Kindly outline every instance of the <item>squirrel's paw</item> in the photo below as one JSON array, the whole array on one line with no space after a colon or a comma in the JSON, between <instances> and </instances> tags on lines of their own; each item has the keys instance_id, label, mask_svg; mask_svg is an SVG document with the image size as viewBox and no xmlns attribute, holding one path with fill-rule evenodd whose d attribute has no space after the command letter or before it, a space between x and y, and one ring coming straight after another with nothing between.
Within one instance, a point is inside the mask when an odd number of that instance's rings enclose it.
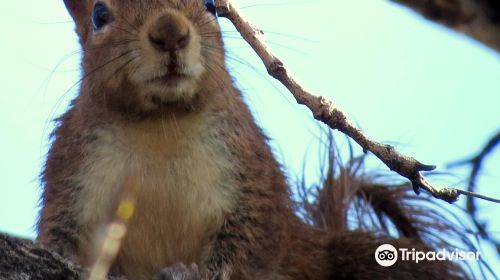
<instances>
[{"instance_id":1,"label":"squirrel's paw","mask_svg":"<svg viewBox=\"0 0 500 280\"><path fill-rule=\"evenodd\" d=\"M170 267L165 268L160 271L154 278L154 280L210 280L211 278L207 272L202 272L196 264L191 264L189 267L182 263L178 263Z\"/></svg>"}]
</instances>

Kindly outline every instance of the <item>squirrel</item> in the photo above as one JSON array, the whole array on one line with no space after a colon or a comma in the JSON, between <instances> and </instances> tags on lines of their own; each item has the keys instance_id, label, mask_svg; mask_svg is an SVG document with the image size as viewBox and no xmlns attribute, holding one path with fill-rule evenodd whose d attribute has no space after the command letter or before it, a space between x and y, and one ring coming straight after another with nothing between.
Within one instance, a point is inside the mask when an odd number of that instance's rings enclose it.
<instances>
[{"instance_id":1,"label":"squirrel","mask_svg":"<svg viewBox=\"0 0 500 280\"><path fill-rule=\"evenodd\" d=\"M374 256L376 248L383 243L418 248L425 247L409 239L392 239L361 232L348 232L336 234L307 225L297 215L285 177L267 142L267 138L257 125L225 66L225 55L221 31L215 16L202 0L63 0L74 21L82 50L82 77L79 92L67 111L58 119L42 176L43 189L37 241L49 248L88 267L95 261L95 247L97 232L110 222L118 202L120 186L132 169L137 170L140 178L135 199L135 212L128 224L127 233L109 273L133 279L177 279L172 269L208 271L198 279L272 279L283 280L318 279L463 279L458 268L452 263L421 262L417 265L402 261L389 268L377 265Z\"/></svg>"}]
</instances>

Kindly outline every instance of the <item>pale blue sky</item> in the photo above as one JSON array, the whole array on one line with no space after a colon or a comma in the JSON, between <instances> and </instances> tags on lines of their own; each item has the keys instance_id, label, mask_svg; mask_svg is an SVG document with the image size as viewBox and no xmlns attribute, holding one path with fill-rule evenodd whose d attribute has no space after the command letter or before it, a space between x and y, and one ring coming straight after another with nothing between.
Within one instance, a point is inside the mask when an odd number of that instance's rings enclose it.
<instances>
[{"instance_id":1,"label":"pale blue sky","mask_svg":"<svg viewBox=\"0 0 500 280\"><path fill-rule=\"evenodd\" d=\"M271 47L282 59L302 84L312 91L328 97L344 110L373 138L381 141L398 142L398 149L425 162L439 165L438 171L447 171L443 165L475 154L486 139L500 128L500 58L498 54L465 37L423 20L418 16L387 1L375 0L323 0L301 1L239 0L239 4L250 19L265 31ZM3 134L0 140L0 175L2 179L0 190L0 231L33 237L39 190L38 176L47 150L47 137L53 126L50 120L62 113L76 91L76 87L66 93L78 79L78 50L72 24L61 1L27 1L7 1L1 5L4 12L0 20L1 43L0 48L0 105L0 128ZM306 177L313 183L317 173L317 125L311 119L309 112L294 103L284 88L270 78L252 52L232 31L231 26L222 20L228 36L227 43L231 55L251 65L254 69L232 60L230 66L259 121L273 140L273 144L290 174L300 174L308 146ZM480 193L500 197L500 150L488 158L480 182ZM490 223L492 232L500 239L500 206L481 202L482 217ZM442 177L436 183L461 187L466 169L453 169L458 175ZM484 250L496 268L500 266L487 246ZM382 168L376 160L373 165Z\"/></svg>"}]
</instances>

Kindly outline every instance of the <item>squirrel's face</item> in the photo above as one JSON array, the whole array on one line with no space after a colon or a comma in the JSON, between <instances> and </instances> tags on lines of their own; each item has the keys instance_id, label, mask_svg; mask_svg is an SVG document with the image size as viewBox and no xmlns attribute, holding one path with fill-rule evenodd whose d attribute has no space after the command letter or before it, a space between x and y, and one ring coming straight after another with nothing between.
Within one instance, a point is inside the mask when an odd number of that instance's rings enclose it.
<instances>
[{"instance_id":1,"label":"squirrel's face","mask_svg":"<svg viewBox=\"0 0 500 280\"><path fill-rule=\"evenodd\" d=\"M217 81L218 77L224 70L224 52L218 24L215 18L206 8L203 0L63 0L75 21L83 52L83 84L92 95L108 105L117 106L132 111L144 113L157 110L169 104L181 102L189 102L196 94L203 94L207 81Z\"/></svg>"}]
</instances>

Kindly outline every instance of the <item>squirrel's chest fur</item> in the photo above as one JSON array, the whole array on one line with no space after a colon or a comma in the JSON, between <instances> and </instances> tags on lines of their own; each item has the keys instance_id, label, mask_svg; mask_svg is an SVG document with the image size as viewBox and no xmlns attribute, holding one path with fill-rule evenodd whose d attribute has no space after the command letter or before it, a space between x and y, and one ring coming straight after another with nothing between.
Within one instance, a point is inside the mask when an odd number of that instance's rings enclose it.
<instances>
[{"instance_id":1,"label":"squirrel's chest fur","mask_svg":"<svg viewBox=\"0 0 500 280\"><path fill-rule=\"evenodd\" d=\"M114 212L119 191L132 168L138 170L139 177L137 181L139 185L135 186L136 210L128 226L128 231L118 257L121 268L118 269L141 278L163 267L182 261L186 263L196 262L201 264L207 256L214 235L221 225L225 214L231 210L234 199L234 186L231 186L233 165L223 141L204 122L194 117L180 120L170 119L147 124L112 125L94 130L96 138L86 149L86 157L80 173L76 180L82 191L81 200L74 206L79 208L81 226L89 229L87 237L80 241L83 250L92 248L92 237L109 219ZM90 252L82 252L85 258L89 258ZM142 271L133 271L137 267L142 267Z\"/></svg>"}]
</instances>

